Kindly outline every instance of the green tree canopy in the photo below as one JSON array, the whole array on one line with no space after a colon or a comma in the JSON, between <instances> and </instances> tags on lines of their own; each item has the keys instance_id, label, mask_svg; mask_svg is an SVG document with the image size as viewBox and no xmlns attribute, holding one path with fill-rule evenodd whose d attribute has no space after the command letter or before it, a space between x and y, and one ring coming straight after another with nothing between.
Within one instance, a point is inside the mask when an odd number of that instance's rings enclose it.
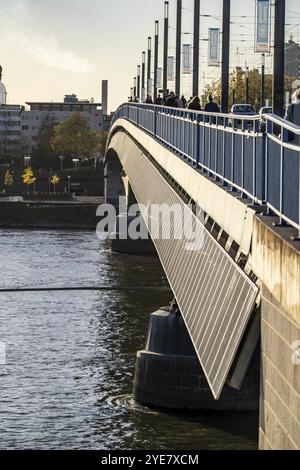
<instances>
[{"instance_id":1,"label":"green tree canopy","mask_svg":"<svg viewBox=\"0 0 300 470\"><path fill-rule=\"evenodd\" d=\"M33 168L36 169L42 168L46 170L58 168L58 161L57 157L50 144L50 142L54 134L55 123L53 118L49 115L47 115L42 122L39 132L37 140L37 145L32 154L32 158L31 163Z\"/></svg>"},{"instance_id":2,"label":"green tree canopy","mask_svg":"<svg viewBox=\"0 0 300 470\"><path fill-rule=\"evenodd\" d=\"M73 114L69 119L56 126L54 130L54 134L50 142L52 149L58 155L62 155L68 158L75 158L80 160L88 158L94 157L98 150L99 144L99 136L97 132L90 131L88 121L83 117L78 114Z\"/></svg>"},{"instance_id":3,"label":"green tree canopy","mask_svg":"<svg viewBox=\"0 0 300 470\"><path fill-rule=\"evenodd\" d=\"M246 80L245 71L239 68L231 72L229 87L229 105L231 110L233 99L233 79L236 83L236 103L245 103L246 95ZM251 69L249 72L249 102L256 108L257 112L261 106L261 75L258 69ZM208 102L208 96L212 95L217 103L221 103L221 80L217 80L209 84L204 89L201 98L203 106ZM265 75L265 98L269 99L270 105L272 102L272 75ZM285 90L292 93L292 84L295 78L286 76L285 79Z\"/></svg>"}]
</instances>

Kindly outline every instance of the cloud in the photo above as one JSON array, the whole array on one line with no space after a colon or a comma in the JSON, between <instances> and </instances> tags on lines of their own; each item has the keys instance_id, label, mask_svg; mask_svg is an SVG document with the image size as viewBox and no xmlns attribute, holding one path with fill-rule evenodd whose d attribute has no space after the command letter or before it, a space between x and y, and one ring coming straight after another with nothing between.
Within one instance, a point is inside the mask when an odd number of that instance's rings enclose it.
<instances>
[{"instance_id":1,"label":"cloud","mask_svg":"<svg viewBox=\"0 0 300 470\"><path fill-rule=\"evenodd\" d=\"M24 61L30 60L47 67L63 71L81 74L93 74L96 70L95 65L86 58L78 56L74 51L65 48L60 45L58 39L53 35L46 34L42 36L34 30L34 12L29 0L15 0L11 3L6 0L0 0L0 4L1 16L7 19L3 23L1 34L1 41L2 45L14 50L15 53L21 56Z\"/></svg>"},{"instance_id":2,"label":"cloud","mask_svg":"<svg viewBox=\"0 0 300 470\"><path fill-rule=\"evenodd\" d=\"M60 47L55 37L48 36L42 38L32 33L26 33L28 34L17 32L9 33L7 38L9 43L14 45L23 56L25 60L30 59L44 66L57 69L64 71L82 74L89 74L95 72L95 65L90 62L87 58L76 56L74 52Z\"/></svg>"}]
</instances>

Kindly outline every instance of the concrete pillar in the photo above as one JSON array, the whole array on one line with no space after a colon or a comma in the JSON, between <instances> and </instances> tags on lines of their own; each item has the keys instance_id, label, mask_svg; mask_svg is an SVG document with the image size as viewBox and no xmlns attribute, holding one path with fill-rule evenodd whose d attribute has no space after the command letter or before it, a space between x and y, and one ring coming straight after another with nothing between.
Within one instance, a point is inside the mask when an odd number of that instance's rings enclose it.
<instances>
[{"instance_id":1,"label":"concrete pillar","mask_svg":"<svg viewBox=\"0 0 300 470\"><path fill-rule=\"evenodd\" d=\"M121 214L117 217L115 233L113 235L114 237L111 241L111 247L112 251L120 253L136 255L149 255L156 256L157 253L149 234L147 239L133 239L128 236L128 228L135 218L127 216L127 214ZM148 233L145 224L142 223L139 232L144 233Z\"/></svg>"},{"instance_id":2,"label":"concrete pillar","mask_svg":"<svg viewBox=\"0 0 300 470\"><path fill-rule=\"evenodd\" d=\"M171 311L167 308L159 310L151 315L146 349L137 353L136 370L134 384L134 396L137 401L149 406L166 409L195 410L218 410L237 411L248 410L257 411L259 402L259 351L253 359L240 392L226 386L219 401L215 401L201 367L181 314L177 311Z\"/></svg>"},{"instance_id":3,"label":"concrete pillar","mask_svg":"<svg viewBox=\"0 0 300 470\"><path fill-rule=\"evenodd\" d=\"M122 175L121 173L122 169L119 162L112 160L105 163L104 171L105 191L105 199L106 203L114 205L118 211L119 205L119 198L125 195L125 190L122 179Z\"/></svg>"}]
</instances>

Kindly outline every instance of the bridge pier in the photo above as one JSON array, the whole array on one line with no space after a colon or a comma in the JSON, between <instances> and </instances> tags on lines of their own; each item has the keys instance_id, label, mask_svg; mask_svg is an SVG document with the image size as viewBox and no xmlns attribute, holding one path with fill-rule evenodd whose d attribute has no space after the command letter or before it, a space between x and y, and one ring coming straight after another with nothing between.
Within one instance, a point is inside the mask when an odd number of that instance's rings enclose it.
<instances>
[{"instance_id":1,"label":"bridge pier","mask_svg":"<svg viewBox=\"0 0 300 470\"><path fill-rule=\"evenodd\" d=\"M201 367L183 319L179 311L175 309L163 308L151 315L146 349L137 353L136 370L134 384L134 397L140 403L157 408L174 410L221 411L258 411L259 403L259 350L253 359L240 392L226 385L219 401L215 401Z\"/></svg>"},{"instance_id":2,"label":"bridge pier","mask_svg":"<svg viewBox=\"0 0 300 470\"><path fill-rule=\"evenodd\" d=\"M106 154L104 165L105 192L105 200L107 204L112 204L119 211L119 199L126 196L125 189L122 177L123 168L118 157L115 152L111 151Z\"/></svg>"},{"instance_id":3,"label":"bridge pier","mask_svg":"<svg viewBox=\"0 0 300 470\"><path fill-rule=\"evenodd\" d=\"M113 237L111 241L111 248L113 252L127 254L138 255L157 256L157 252L146 227L143 221L141 219L141 225L139 229L140 233L148 234L148 238L131 239L128 233L130 225L135 219L135 217L130 217L125 214L120 214L117 218L116 225L116 229Z\"/></svg>"},{"instance_id":4,"label":"bridge pier","mask_svg":"<svg viewBox=\"0 0 300 470\"><path fill-rule=\"evenodd\" d=\"M141 225L138 230L140 234L147 234L147 238L143 237L137 238L131 238L128 230L135 217L128 216L128 211L130 207L137 204L137 202L128 177L116 153L112 150L106 153L105 167L105 200L107 204L112 204L119 215L117 217L114 236L111 241L111 247L112 251L120 253L138 255L157 255L155 248L144 222L141 219Z\"/></svg>"}]
</instances>

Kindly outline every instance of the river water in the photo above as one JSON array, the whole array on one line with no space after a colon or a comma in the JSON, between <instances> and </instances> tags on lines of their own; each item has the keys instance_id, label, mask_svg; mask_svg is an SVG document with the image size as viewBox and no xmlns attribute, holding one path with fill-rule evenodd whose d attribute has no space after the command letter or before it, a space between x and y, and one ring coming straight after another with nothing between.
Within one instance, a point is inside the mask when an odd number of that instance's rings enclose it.
<instances>
[{"instance_id":1,"label":"river water","mask_svg":"<svg viewBox=\"0 0 300 470\"><path fill-rule=\"evenodd\" d=\"M136 352L144 347L149 314L161 306L167 305L171 299L170 291L161 289L164 274L158 260L154 258L135 257L113 254L105 242L100 242L93 232L0 231L0 288L30 287L99 286L149 287L146 291L134 293L121 291L112 292L1 293L0 312L0 342L6 344L6 364L0 366L0 449L145 449L161 450L174 449L257 449L257 420L250 416L199 416L162 413L136 404L131 397Z\"/></svg>"}]
</instances>

